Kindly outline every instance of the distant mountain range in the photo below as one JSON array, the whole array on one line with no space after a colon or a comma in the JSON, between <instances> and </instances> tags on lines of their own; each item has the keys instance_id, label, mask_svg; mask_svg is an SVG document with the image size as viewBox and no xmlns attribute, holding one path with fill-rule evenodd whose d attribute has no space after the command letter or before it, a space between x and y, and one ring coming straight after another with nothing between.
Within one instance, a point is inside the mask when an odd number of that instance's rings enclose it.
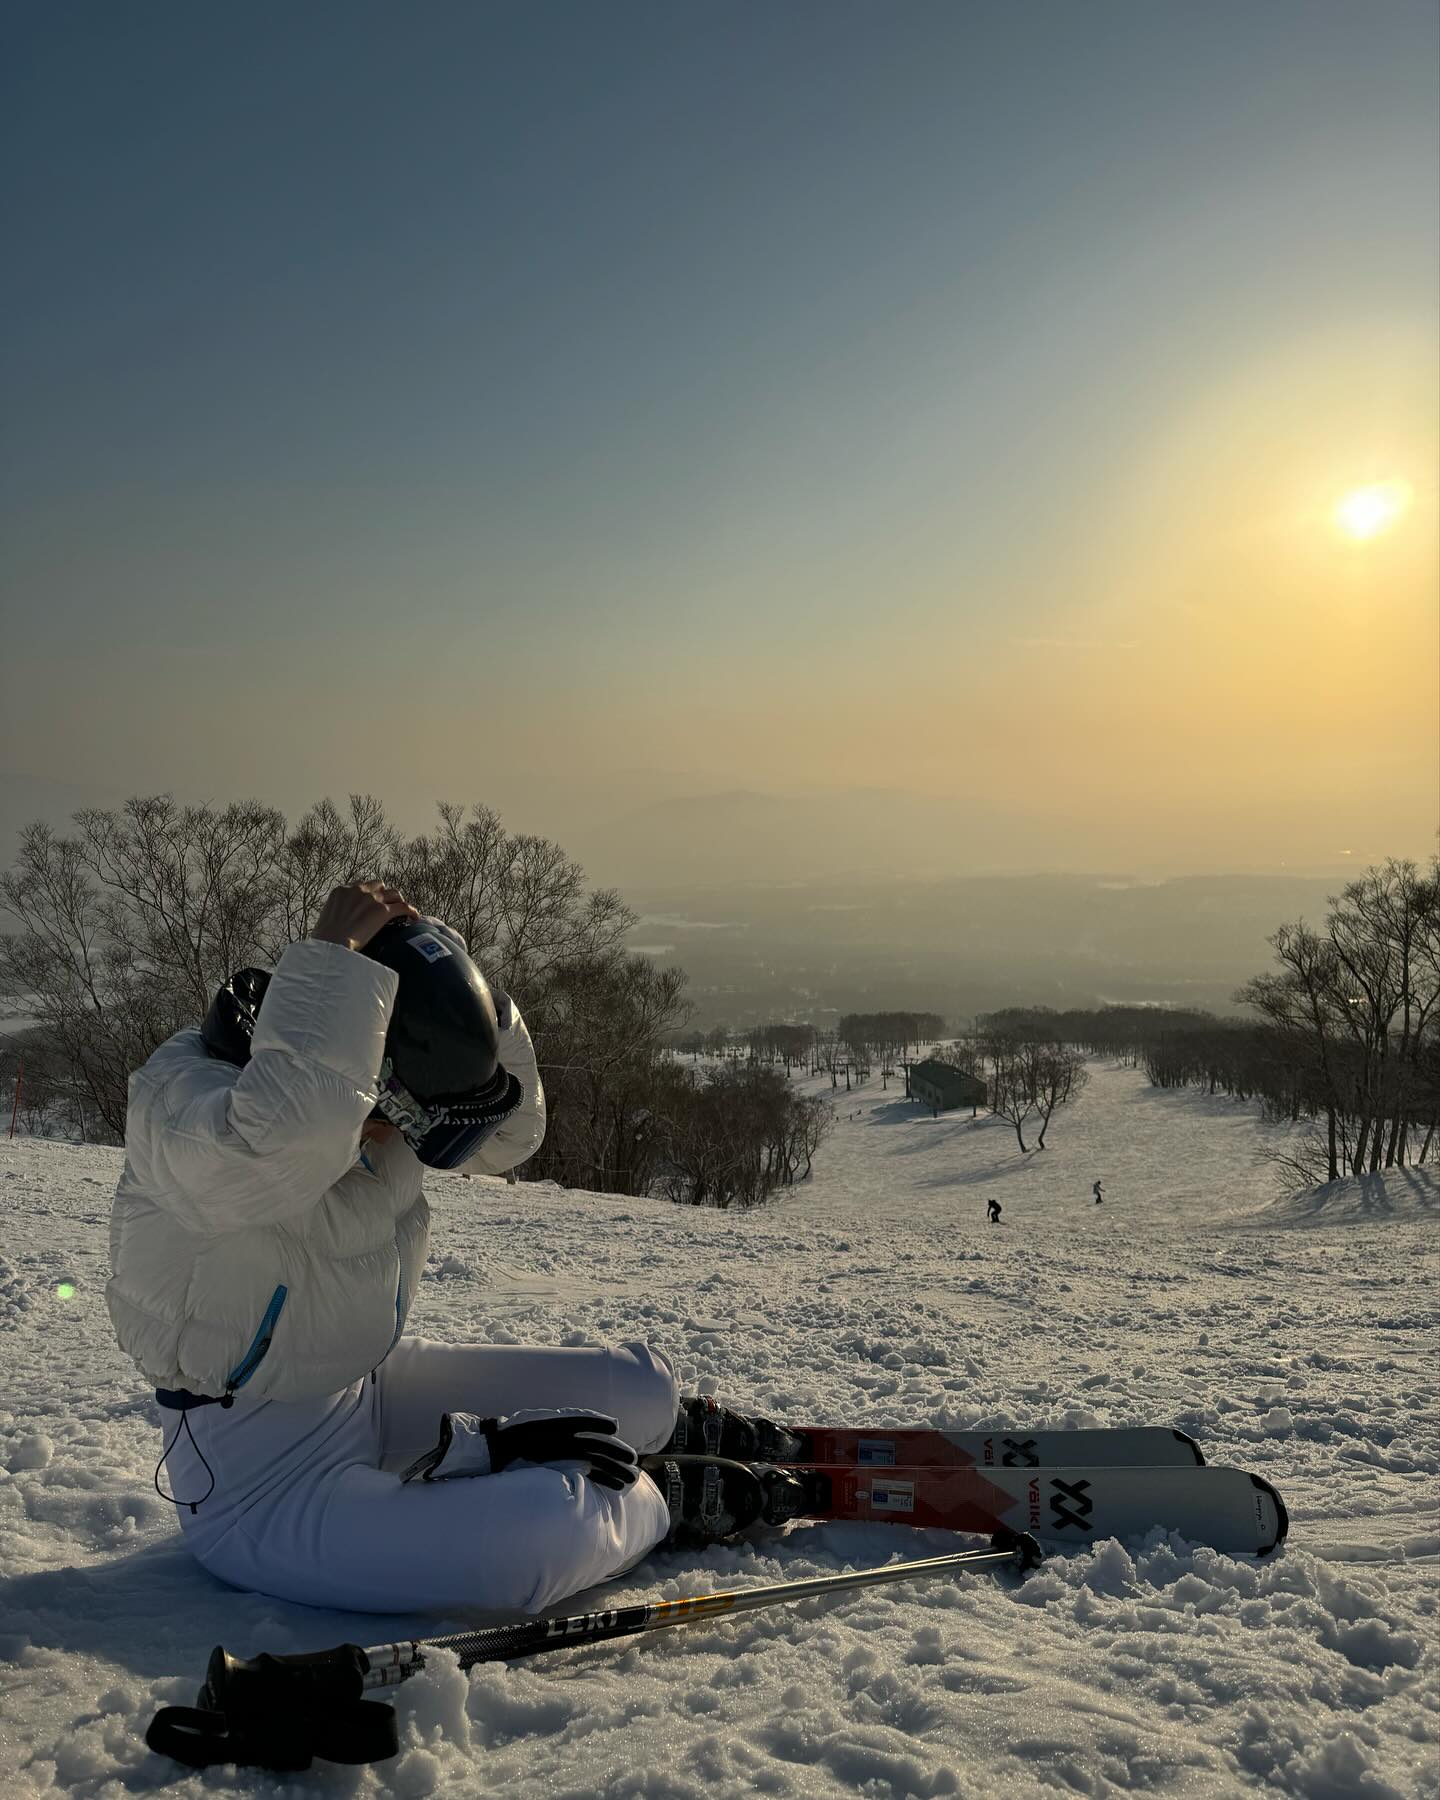
<instances>
[{"instance_id":1,"label":"distant mountain range","mask_svg":"<svg viewBox=\"0 0 1440 1800\"><path fill-rule=\"evenodd\" d=\"M982 875L1115 872L1115 879L1132 880L1136 863L1134 827L1122 817L1098 840L1094 829L1038 806L1029 816L989 803L981 793L955 799L902 788L852 787L789 793L739 789L706 792L702 778L692 777L696 791L676 793L681 774L639 769L519 787L511 796L492 795L508 828L555 837L595 883L631 890L702 890L738 883L764 885L852 880L932 880ZM133 790L99 782L81 784L0 769L0 867L10 864L22 825L39 818L62 830L77 807L118 807ZM434 797L407 793L386 808L407 830L426 830L434 820ZM1178 866L1200 872L1204 855L1167 857L1157 845L1138 873L1154 879ZM1328 869L1288 869L1286 875L1341 879L1349 866L1338 861ZM320 795L308 793L297 803L260 795L297 818ZM253 796L242 793L191 794L177 781L180 799L205 798L216 804Z\"/></svg>"},{"instance_id":2,"label":"distant mountain range","mask_svg":"<svg viewBox=\"0 0 1440 1800\"><path fill-rule=\"evenodd\" d=\"M1015 847L1004 861L1043 867L1045 856L1042 840L1027 847L1025 831L997 818L981 804L935 798L902 790L854 789L785 796L744 790L664 798L568 835L567 846L596 881L624 886L703 885L717 881L787 882L846 877L933 877L990 867L1007 837Z\"/></svg>"},{"instance_id":3,"label":"distant mountain range","mask_svg":"<svg viewBox=\"0 0 1440 1800\"><path fill-rule=\"evenodd\" d=\"M766 885L845 878L929 880L973 875L1113 871L1126 880L1138 859L1133 853L1134 831L1121 819L1101 843L1090 828L1038 809L1028 817L993 805L980 796L947 799L906 789L854 788L791 794L739 790L664 797L564 831L562 841L597 883L637 889L705 888L718 883L752 882ZM1293 869L1289 873L1342 877L1343 864L1330 871ZM1188 866L1197 871L1204 865L1198 855Z\"/></svg>"}]
</instances>

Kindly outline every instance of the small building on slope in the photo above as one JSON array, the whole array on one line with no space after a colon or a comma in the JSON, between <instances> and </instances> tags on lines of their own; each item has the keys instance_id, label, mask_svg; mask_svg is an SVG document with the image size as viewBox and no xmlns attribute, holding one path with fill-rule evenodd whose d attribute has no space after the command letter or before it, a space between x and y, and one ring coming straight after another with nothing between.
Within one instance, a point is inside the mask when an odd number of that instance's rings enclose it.
<instances>
[{"instance_id":1,"label":"small building on slope","mask_svg":"<svg viewBox=\"0 0 1440 1800\"><path fill-rule=\"evenodd\" d=\"M908 1073L909 1097L929 1107L933 1113L969 1106L973 1113L987 1102L987 1090L985 1082L950 1065L933 1059L927 1059L910 1066Z\"/></svg>"}]
</instances>

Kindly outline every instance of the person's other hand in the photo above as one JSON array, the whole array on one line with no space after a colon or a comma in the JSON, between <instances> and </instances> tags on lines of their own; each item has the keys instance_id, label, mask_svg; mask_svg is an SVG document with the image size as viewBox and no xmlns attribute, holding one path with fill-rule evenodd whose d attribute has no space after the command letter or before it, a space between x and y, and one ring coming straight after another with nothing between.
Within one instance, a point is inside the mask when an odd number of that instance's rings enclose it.
<instances>
[{"instance_id":1,"label":"person's other hand","mask_svg":"<svg viewBox=\"0 0 1440 1800\"><path fill-rule=\"evenodd\" d=\"M330 893L310 934L313 939L339 944L353 951L359 951L387 924L397 918L419 918L418 909L409 903L398 889L375 879L336 887Z\"/></svg>"}]
</instances>

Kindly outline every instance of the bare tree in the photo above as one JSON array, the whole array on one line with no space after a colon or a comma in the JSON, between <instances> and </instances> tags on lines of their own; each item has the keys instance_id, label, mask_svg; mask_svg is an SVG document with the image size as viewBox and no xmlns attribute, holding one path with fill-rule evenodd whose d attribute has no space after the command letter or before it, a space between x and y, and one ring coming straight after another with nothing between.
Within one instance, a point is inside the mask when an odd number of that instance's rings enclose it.
<instances>
[{"instance_id":1,"label":"bare tree","mask_svg":"<svg viewBox=\"0 0 1440 1800\"><path fill-rule=\"evenodd\" d=\"M846 1050L837 1031L831 1030L820 1033L816 1042L815 1052L819 1068L831 1076L832 1090L838 1088L838 1071L847 1063ZM848 1086L848 1071L847 1067L847 1090Z\"/></svg>"},{"instance_id":2,"label":"bare tree","mask_svg":"<svg viewBox=\"0 0 1440 1800\"><path fill-rule=\"evenodd\" d=\"M1015 1130L1020 1152L1029 1153L1024 1137L1024 1127L1037 1111L1036 1096L1027 1078L1023 1047L1019 1040L997 1033L982 1038L982 1048L989 1065L990 1112L1010 1123Z\"/></svg>"},{"instance_id":3,"label":"bare tree","mask_svg":"<svg viewBox=\"0 0 1440 1800\"><path fill-rule=\"evenodd\" d=\"M216 986L238 966L274 963L288 944L304 936L331 887L373 875L399 882L422 910L445 917L462 931L497 986L523 990L525 1009L544 1022L546 994L558 971L612 964L635 917L612 890L587 891L582 870L556 845L539 837L507 834L489 809L442 807L435 832L407 842L387 822L378 801L351 795L347 814L326 800L311 808L292 832L279 812L249 801L218 808L182 805L165 795L133 798L119 811L78 811L70 836L36 823L24 831L17 860L0 879L0 906L18 921L20 931L0 938L0 986L18 998L67 1070L68 1090L116 1139L123 1135L128 1077L166 1037L202 1018Z\"/></svg>"},{"instance_id":4,"label":"bare tree","mask_svg":"<svg viewBox=\"0 0 1440 1800\"><path fill-rule=\"evenodd\" d=\"M102 919L112 941L129 943L150 966L164 969L188 985L195 1008L203 1010L218 979L258 954L264 929L280 898L279 859L284 841L284 816L255 802L235 803L219 811L205 806L180 806L168 795L129 800L119 814L87 808L73 814L81 863L107 890Z\"/></svg>"},{"instance_id":5,"label":"bare tree","mask_svg":"<svg viewBox=\"0 0 1440 1800\"><path fill-rule=\"evenodd\" d=\"M1088 1083L1089 1077L1082 1054L1063 1044L1030 1044L1025 1046L1028 1085L1034 1097L1036 1113L1041 1121L1036 1148L1043 1149L1048 1128L1054 1112L1078 1096Z\"/></svg>"},{"instance_id":6,"label":"bare tree","mask_svg":"<svg viewBox=\"0 0 1440 1800\"><path fill-rule=\"evenodd\" d=\"M387 873L421 909L443 918L461 932L496 984L506 991L530 992L556 967L608 956L618 950L637 918L613 889L587 891L584 870L553 841L532 835L506 833L494 811L477 805L467 817L463 808L447 803L440 805L440 823L431 834L402 843Z\"/></svg>"},{"instance_id":7,"label":"bare tree","mask_svg":"<svg viewBox=\"0 0 1440 1800\"><path fill-rule=\"evenodd\" d=\"M713 1066L697 1073L675 1069L675 1079L659 1103L663 1115L664 1151L656 1189L681 1204L748 1208L759 1204L778 1188L809 1177L815 1154L831 1123L829 1103L819 1098L797 1096L779 1072L753 1064Z\"/></svg>"},{"instance_id":8,"label":"bare tree","mask_svg":"<svg viewBox=\"0 0 1440 1800\"><path fill-rule=\"evenodd\" d=\"M1420 1157L1427 1155L1440 1111L1440 1094L1433 1076L1435 1040L1440 1023L1440 861L1422 875L1414 863L1392 860L1348 884L1332 904L1321 932L1300 923L1282 926L1271 940L1280 970L1257 976L1236 995L1265 1018L1293 1078L1294 1114L1324 1119L1323 1143L1311 1135L1279 1153L1282 1162L1307 1181L1328 1181L1412 1161L1412 1136L1420 1137Z\"/></svg>"},{"instance_id":9,"label":"bare tree","mask_svg":"<svg viewBox=\"0 0 1440 1800\"><path fill-rule=\"evenodd\" d=\"M8 1130L11 1116L17 1116L17 1127L28 1135L79 1137L84 1142L89 1136L83 1099L72 1087L63 1057L57 1053L44 1027L36 1027L0 1037L0 1099L6 1107L0 1129Z\"/></svg>"},{"instance_id":10,"label":"bare tree","mask_svg":"<svg viewBox=\"0 0 1440 1800\"><path fill-rule=\"evenodd\" d=\"M567 1186L635 1194L648 1193L662 1146L656 1123L679 1068L663 1047L685 1017L684 972L676 968L659 969L645 957L614 954L557 965L526 997L527 1017L533 1032L546 1093L547 1125L545 1141L525 1170L532 1179L554 1178Z\"/></svg>"},{"instance_id":11,"label":"bare tree","mask_svg":"<svg viewBox=\"0 0 1440 1800\"><path fill-rule=\"evenodd\" d=\"M19 996L69 1070L74 1087L115 1138L123 1135L128 1076L165 1037L202 1015L213 986L232 966L255 957L267 907L276 897L272 863L283 832L279 815L256 805L237 805L219 813L204 807L181 808L164 798L130 801L119 815L90 810L75 814L76 836L60 837L41 823L25 828L16 862L0 879L0 905L19 921L20 932L0 939L0 984Z\"/></svg>"},{"instance_id":12,"label":"bare tree","mask_svg":"<svg viewBox=\"0 0 1440 1800\"><path fill-rule=\"evenodd\" d=\"M373 877L377 871L394 869L400 861L401 837L385 818L381 803L369 795L351 794L344 815L327 797L310 808L284 842L279 857L279 898L274 914L267 920L260 939L266 962L276 962L286 945L304 937L332 888Z\"/></svg>"},{"instance_id":13,"label":"bare tree","mask_svg":"<svg viewBox=\"0 0 1440 1800\"><path fill-rule=\"evenodd\" d=\"M1053 1038L1011 1029L1005 1015L990 1015L979 1020L977 1038L947 1054L945 1060L978 1077L984 1074L987 1062L990 1112L1013 1125L1021 1153L1029 1153L1023 1132L1030 1120L1038 1120L1039 1128L1035 1148L1044 1149L1046 1135L1055 1112L1078 1095L1089 1081L1084 1056L1078 1050Z\"/></svg>"}]
</instances>

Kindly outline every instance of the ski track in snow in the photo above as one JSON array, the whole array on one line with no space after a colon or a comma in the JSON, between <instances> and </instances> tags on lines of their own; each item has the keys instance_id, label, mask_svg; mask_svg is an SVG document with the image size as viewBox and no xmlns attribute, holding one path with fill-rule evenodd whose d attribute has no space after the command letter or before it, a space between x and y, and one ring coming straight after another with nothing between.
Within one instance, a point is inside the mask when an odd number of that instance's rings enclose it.
<instances>
[{"instance_id":1,"label":"ski track in snow","mask_svg":"<svg viewBox=\"0 0 1440 1800\"><path fill-rule=\"evenodd\" d=\"M142 1730L158 1704L190 1703L214 1642L244 1654L457 1630L475 1616L380 1618L299 1608L227 1590L190 1560L152 1483L160 1413L112 1341L102 1293L118 1151L20 1139L0 1151L0 1794L427 1795L693 1800L727 1796L1267 1795L1398 1800L1440 1794L1440 1542L1435 1280L1436 1174L1399 1172L1272 1201L1252 1111L1192 1094L1155 1092L1133 1071L1095 1065L1090 1089L1053 1123L1047 1150L1022 1159L1008 1126L962 1114L931 1117L872 1083L836 1100L837 1124L812 1181L749 1216L446 1175L432 1180L432 1253L412 1329L464 1341L583 1343L645 1337L674 1358L686 1385L797 1422L985 1427L1171 1423L1199 1438L1210 1462L1248 1466L1278 1485L1292 1513L1289 1546L1264 1563L1229 1558L1162 1535L1053 1558L1036 1574L896 1586L470 1673L442 1660L400 1691L403 1754L369 1770L322 1764L303 1777L221 1769L191 1776L144 1749ZM802 1526L705 1553L666 1554L565 1610L813 1574L954 1548L952 1535L866 1525ZM984 1218L992 1194L1004 1202L1003 1225Z\"/></svg>"}]
</instances>

